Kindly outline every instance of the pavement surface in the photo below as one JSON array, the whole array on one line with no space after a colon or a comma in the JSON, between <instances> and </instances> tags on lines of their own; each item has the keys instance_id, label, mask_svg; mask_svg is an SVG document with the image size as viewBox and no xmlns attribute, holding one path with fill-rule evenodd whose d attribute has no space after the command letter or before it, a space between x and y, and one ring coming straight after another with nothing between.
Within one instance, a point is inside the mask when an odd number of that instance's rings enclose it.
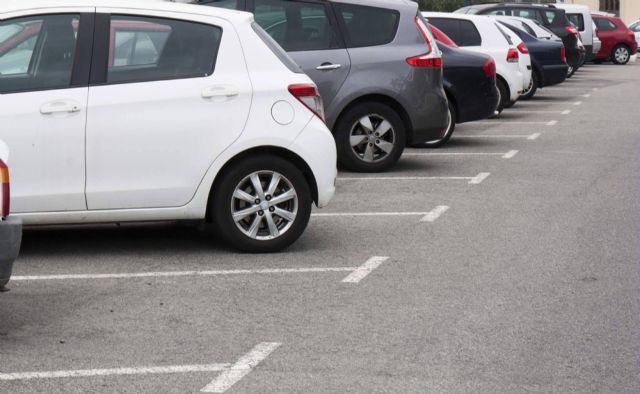
<instances>
[{"instance_id":1,"label":"pavement surface","mask_svg":"<svg viewBox=\"0 0 640 394\"><path fill-rule=\"evenodd\" d=\"M498 119L460 125L449 146L439 150L411 149L392 172L374 175L341 173L335 202L314 216L306 233L286 254L246 255L235 252L199 226L167 224L27 229L10 292L0 295L0 393L187 393L198 392L261 393L526 393L640 393L640 142L640 66L588 65L563 85L542 89L532 102L519 102Z\"/></svg>"}]
</instances>

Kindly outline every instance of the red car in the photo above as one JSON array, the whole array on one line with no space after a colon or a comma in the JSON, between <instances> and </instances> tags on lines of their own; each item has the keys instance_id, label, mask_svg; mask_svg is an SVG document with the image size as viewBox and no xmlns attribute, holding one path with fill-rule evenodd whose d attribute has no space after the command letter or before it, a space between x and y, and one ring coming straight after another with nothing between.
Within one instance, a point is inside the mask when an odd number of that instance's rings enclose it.
<instances>
[{"instance_id":1,"label":"red car","mask_svg":"<svg viewBox=\"0 0 640 394\"><path fill-rule=\"evenodd\" d=\"M625 64L629 62L630 58L638 49L638 43L636 42L634 33L628 28L620 18L598 15L593 15L593 19L598 29L598 37L602 43L601 50L596 54L595 62L601 62L609 59L616 64Z\"/></svg>"}]
</instances>

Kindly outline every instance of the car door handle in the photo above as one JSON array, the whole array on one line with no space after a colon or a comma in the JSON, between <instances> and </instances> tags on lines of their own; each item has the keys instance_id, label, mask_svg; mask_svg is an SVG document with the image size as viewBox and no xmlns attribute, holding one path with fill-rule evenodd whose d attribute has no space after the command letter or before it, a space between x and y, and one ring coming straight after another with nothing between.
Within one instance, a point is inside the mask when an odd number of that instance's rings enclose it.
<instances>
[{"instance_id":1,"label":"car door handle","mask_svg":"<svg viewBox=\"0 0 640 394\"><path fill-rule=\"evenodd\" d=\"M331 71L339 69L342 67L341 64L323 63L323 64L317 67L316 66L316 70L321 71Z\"/></svg>"},{"instance_id":2,"label":"car door handle","mask_svg":"<svg viewBox=\"0 0 640 394\"><path fill-rule=\"evenodd\" d=\"M202 90L201 96L206 99L213 98L225 98L229 99L235 97L239 95L239 89L233 86L221 85L218 86L214 86L208 87Z\"/></svg>"},{"instance_id":3,"label":"car door handle","mask_svg":"<svg viewBox=\"0 0 640 394\"><path fill-rule=\"evenodd\" d=\"M44 104L40 109L41 114L45 115L49 115L57 113L75 113L80 111L80 107L79 104L69 101L56 101Z\"/></svg>"}]
</instances>

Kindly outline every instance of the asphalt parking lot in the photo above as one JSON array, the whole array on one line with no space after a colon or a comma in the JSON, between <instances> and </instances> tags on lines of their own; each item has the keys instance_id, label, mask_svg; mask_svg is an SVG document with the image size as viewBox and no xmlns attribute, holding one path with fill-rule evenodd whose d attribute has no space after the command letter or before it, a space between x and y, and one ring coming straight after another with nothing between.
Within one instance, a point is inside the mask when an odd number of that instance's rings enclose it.
<instances>
[{"instance_id":1,"label":"asphalt parking lot","mask_svg":"<svg viewBox=\"0 0 640 394\"><path fill-rule=\"evenodd\" d=\"M0 393L81 393L294 392L563 392L640 393L640 272L638 265L640 228L638 111L640 63L625 66L588 65L560 87L545 88L530 102L519 102L498 119L460 125L447 147L435 150L411 148L392 171L382 174L339 174L337 199L326 209L316 211L304 236L288 252L271 255L245 255L234 252L198 226L165 224L35 229L27 230L9 291L0 298Z\"/></svg>"}]
</instances>

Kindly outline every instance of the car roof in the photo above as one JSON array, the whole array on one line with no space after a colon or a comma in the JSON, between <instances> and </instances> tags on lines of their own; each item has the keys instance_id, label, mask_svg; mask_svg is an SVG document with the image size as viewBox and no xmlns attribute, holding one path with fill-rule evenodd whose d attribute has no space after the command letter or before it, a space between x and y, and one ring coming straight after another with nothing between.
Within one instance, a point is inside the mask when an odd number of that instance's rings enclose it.
<instances>
[{"instance_id":1,"label":"car roof","mask_svg":"<svg viewBox=\"0 0 640 394\"><path fill-rule=\"evenodd\" d=\"M179 12L189 14L220 17L230 21L243 22L249 20L254 20L252 14L240 11L233 10L214 7L203 7L192 4L187 4L164 0L53 0L0 0L0 14L10 12L28 10L78 7L76 8L89 7L120 8L127 9L138 10Z\"/></svg>"}]
</instances>

